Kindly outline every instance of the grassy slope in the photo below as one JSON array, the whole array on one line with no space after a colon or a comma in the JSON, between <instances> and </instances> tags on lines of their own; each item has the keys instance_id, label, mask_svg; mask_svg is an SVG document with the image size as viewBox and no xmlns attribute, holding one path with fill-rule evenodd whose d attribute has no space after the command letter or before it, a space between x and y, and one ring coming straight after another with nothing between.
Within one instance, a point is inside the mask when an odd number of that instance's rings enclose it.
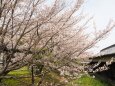
<instances>
[{"instance_id":1,"label":"grassy slope","mask_svg":"<svg viewBox=\"0 0 115 86\"><path fill-rule=\"evenodd\" d=\"M12 71L7 75L10 76L15 76L16 78L16 79L11 78L9 79L4 79L1 81L5 84L7 85L5 86L30 86L31 82L31 75L30 71L28 71L27 67L23 67L23 68L16 70ZM48 73L46 77L45 75L45 80L43 81L51 83L53 82L56 83L60 82L57 80L59 80L59 76L54 73ZM40 78L39 77L35 77L35 86L38 86L36 84L39 82ZM25 76L28 76L30 78L17 78L20 77L21 76L21 77ZM45 86L47 86L46 84Z\"/></svg>"},{"instance_id":2,"label":"grassy slope","mask_svg":"<svg viewBox=\"0 0 115 86\"><path fill-rule=\"evenodd\" d=\"M5 86L26 86L26 81L27 83L27 84L31 84L31 79L29 78L23 78L17 79L19 78L15 79L12 78L8 79L3 79L2 83L3 82L5 84L7 85ZM23 68L9 72L8 76L16 76L14 77L23 76L27 76L31 74L29 73L31 72L27 71L27 67L23 67Z\"/></svg>"},{"instance_id":3,"label":"grassy slope","mask_svg":"<svg viewBox=\"0 0 115 86\"><path fill-rule=\"evenodd\" d=\"M111 86L107 84L107 83L100 80L98 80L87 75L86 75L82 76L82 77L71 82L68 82L70 83L66 86ZM3 82L4 83L8 85L9 86L26 86L26 82L28 85L31 84L31 78L21 78L19 79L4 79ZM27 69L27 67L25 67L21 68L21 69L10 72L9 75L14 76L18 76L16 77L21 76L28 76L29 75L30 77L30 73ZM49 79L52 78L57 78L54 74L52 77L52 73L50 77L49 75L47 76L48 80L51 80L51 82L56 79ZM36 78L36 82L40 81L38 80L40 79ZM53 77L54 76L56 77Z\"/></svg>"},{"instance_id":4,"label":"grassy slope","mask_svg":"<svg viewBox=\"0 0 115 86\"><path fill-rule=\"evenodd\" d=\"M101 80L94 78L91 77L87 75L85 75L80 78L71 82L70 82L68 86L112 86L107 83Z\"/></svg>"},{"instance_id":5,"label":"grassy slope","mask_svg":"<svg viewBox=\"0 0 115 86\"><path fill-rule=\"evenodd\" d=\"M17 76L24 75L29 75L31 73L29 72L27 67L23 67L21 68L20 69L9 72L8 76L9 75Z\"/></svg>"}]
</instances>

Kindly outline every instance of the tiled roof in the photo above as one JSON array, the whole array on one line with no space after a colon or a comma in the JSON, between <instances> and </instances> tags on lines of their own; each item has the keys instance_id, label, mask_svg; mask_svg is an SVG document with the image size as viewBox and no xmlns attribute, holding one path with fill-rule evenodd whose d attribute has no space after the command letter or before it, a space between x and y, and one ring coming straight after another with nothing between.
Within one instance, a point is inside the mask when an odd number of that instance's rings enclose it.
<instances>
[{"instance_id":1,"label":"tiled roof","mask_svg":"<svg viewBox=\"0 0 115 86\"><path fill-rule=\"evenodd\" d=\"M112 45L107 47L101 50L100 52L106 50L110 48L115 47L115 44Z\"/></svg>"}]
</instances>

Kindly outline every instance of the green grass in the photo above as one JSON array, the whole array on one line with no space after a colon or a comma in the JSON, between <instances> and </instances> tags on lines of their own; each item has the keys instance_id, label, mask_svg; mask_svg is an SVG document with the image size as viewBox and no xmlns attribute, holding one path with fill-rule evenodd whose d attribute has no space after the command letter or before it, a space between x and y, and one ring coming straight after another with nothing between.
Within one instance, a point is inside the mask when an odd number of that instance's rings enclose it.
<instances>
[{"instance_id":1,"label":"green grass","mask_svg":"<svg viewBox=\"0 0 115 86\"><path fill-rule=\"evenodd\" d=\"M27 86L31 84L31 78L19 78L20 76L24 77L22 76L30 76L31 75L30 72L29 72L27 67L23 67L17 70L12 71L8 73L8 76L13 76L17 79L12 78L8 79L3 79L2 82L7 86Z\"/></svg>"},{"instance_id":2,"label":"green grass","mask_svg":"<svg viewBox=\"0 0 115 86\"><path fill-rule=\"evenodd\" d=\"M93 78L88 75L83 75L81 78L74 80L68 83L69 84L65 86L110 86L112 86L107 83L101 80ZM3 79L2 82L8 86L27 86L31 84L31 77L29 78L24 78L12 79L14 78L8 79ZM23 68L9 72L9 74L7 75L12 76L18 77L23 76L31 76L31 74L27 67L23 67ZM56 83L60 84L58 83L62 84L60 82L60 76L52 72L50 73L48 73L45 77L45 79L43 83L45 84L47 82L50 83ZM40 78L39 77L35 77L35 83L38 83ZM45 86L47 85L43 85ZM60 86L62 86L61 84ZM64 86L66 85L62 85Z\"/></svg>"},{"instance_id":3,"label":"green grass","mask_svg":"<svg viewBox=\"0 0 115 86\"><path fill-rule=\"evenodd\" d=\"M22 67L24 68L21 68L17 70L12 71L8 73L8 76L13 76L17 78L15 79L16 78L4 79L2 81L3 83L7 85L5 86L29 86L31 83L31 74L27 67ZM58 75L52 72L53 73L48 73L45 77L45 79L43 83L44 84L46 84L46 82L49 83L58 83L59 81L60 80ZM39 77L35 77L35 84L36 84L40 81L40 78ZM28 78L20 78L18 77L22 77L25 76L30 77ZM34 85L36 86L38 85L36 85Z\"/></svg>"},{"instance_id":4,"label":"green grass","mask_svg":"<svg viewBox=\"0 0 115 86\"><path fill-rule=\"evenodd\" d=\"M87 75L83 75L82 77L73 81L68 84L68 86L112 86L107 83L101 80L95 78L91 78L93 77Z\"/></svg>"},{"instance_id":5,"label":"green grass","mask_svg":"<svg viewBox=\"0 0 115 86\"><path fill-rule=\"evenodd\" d=\"M3 79L2 82L7 86L31 86L31 78L21 78L17 79ZM35 78L35 83L36 85L39 80L38 78ZM1 85L0 84L0 86L1 86Z\"/></svg>"},{"instance_id":6,"label":"green grass","mask_svg":"<svg viewBox=\"0 0 115 86\"><path fill-rule=\"evenodd\" d=\"M20 69L9 72L8 75L18 76L23 75L29 75L31 73L29 72L27 67L24 67L20 68Z\"/></svg>"},{"instance_id":7,"label":"green grass","mask_svg":"<svg viewBox=\"0 0 115 86\"><path fill-rule=\"evenodd\" d=\"M7 86L19 86L19 81L14 79L3 79L2 82Z\"/></svg>"}]
</instances>

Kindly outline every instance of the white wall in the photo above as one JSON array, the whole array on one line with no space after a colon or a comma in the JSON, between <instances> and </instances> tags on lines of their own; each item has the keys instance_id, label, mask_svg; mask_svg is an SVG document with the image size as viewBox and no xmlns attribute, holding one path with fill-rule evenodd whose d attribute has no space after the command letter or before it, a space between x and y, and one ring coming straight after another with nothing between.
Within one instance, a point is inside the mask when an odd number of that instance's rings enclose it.
<instances>
[{"instance_id":1,"label":"white wall","mask_svg":"<svg viewBox=\"0 0 115 86\"><path fill-rule=\"evenodd\" d=\"M100 54L100 55L109 54L115 53L115 46L114 46L110 48L108 48L106 49L101 51Z\"/></svg>"}]
</instances>

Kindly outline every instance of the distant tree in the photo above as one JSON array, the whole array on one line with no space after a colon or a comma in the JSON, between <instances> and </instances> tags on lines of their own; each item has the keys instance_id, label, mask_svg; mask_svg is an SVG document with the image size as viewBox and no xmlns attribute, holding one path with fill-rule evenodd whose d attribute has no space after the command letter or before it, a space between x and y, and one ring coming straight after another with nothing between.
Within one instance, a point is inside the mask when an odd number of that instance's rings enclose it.
<instances>
[{"instance_id":1,"label":"distant tree","mask_svg":"<svg viewBox=\"0 0 115 86\"><path fill-rule=\"evenodd\" d=\"M4 76L5 75L9 72L20 68L28 64L42 65L37 68L41 68L40 71L42 71L42 70L41 66L48 72L53 71L58 71L64 75L73 75L77 74L80 70L78 65L77 58L81 57L85 55L86 55L87 51L96 45L113 27L114 29L114 24L110 23L108 25L105 29L100 32L96 32L96 34L87 34L86 32L87 28L87 24L91 19L86 20L84 15L80 14L79 10L84 1L85 0L73 0L74 3L69 4L68 5L67 0L54 0L50 1L46 0L1 0L0 5L0 53L2 58L3 56L4 65L0 72L0 76ZM84 23L81 21L85 21Z\"/></svg>"}]
</instances>

